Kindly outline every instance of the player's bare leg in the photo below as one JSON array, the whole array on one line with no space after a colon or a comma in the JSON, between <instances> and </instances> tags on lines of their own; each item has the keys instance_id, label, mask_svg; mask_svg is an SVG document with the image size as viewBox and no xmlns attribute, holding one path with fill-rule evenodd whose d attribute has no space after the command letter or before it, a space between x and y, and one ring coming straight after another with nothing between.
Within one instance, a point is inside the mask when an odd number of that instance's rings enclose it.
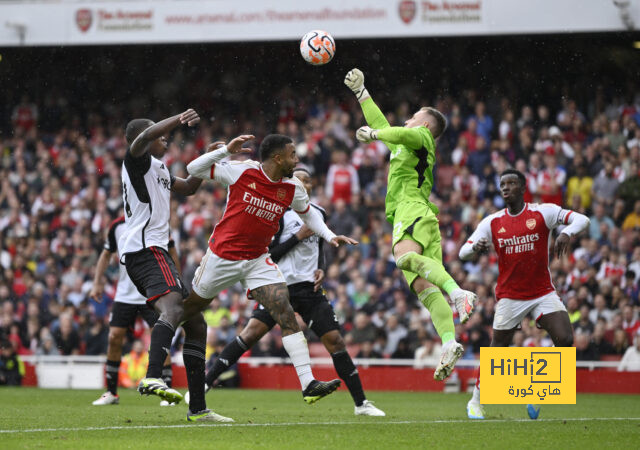
<instances>
[{"instance_id":1,"label":"player's bare leg","mask_svg":"<svg viewBox=\"0 0 640 450\"><path fill-rule=\"evenodd\" d=\"M538 321L539 326L548 333L556 347L573 347L573 329L567 311L557 311L555 312L543 315Z\"/></svg>"},{"instance_id":2,"label":"player's bare leg","mask_svg":"<svg viewBox=\"0 0 640 450\"><path fill-rule=\"evenodd\" d=\"M107 391L98 399L91 404L99 406L119 403L119 397L117 393L119 369L121 363L122 351L122 345L126 332L126 328L110 326L109 330L106 369L106 377Z\"/></svg>"},{"instance_id":3,"label":"player's bare leg","mask_svg":"<svg viewBox=\"0 0 640 450\"><path fill-rule=\"evenodd\" d=\"M455 281L446 271L441 262L435 259L422 255L423 247L417 242L410 239L403 239L396 243L393 250L397 266L402 270L413 272L430 283L432 287L436 287L446 292L454 303L459 315L461 323L466 323L473 313L477 300L477 296L472 292L461 289ZM415 290L419 294L421 291Z\"/></svg>"},{"instance_id":4,"label":"player's bare leg","mask_svg":"<svg viewBox=\"0 0 640 450\"><path fill-rule=\"evenodd\" d=\"M355 405L354 411L356 415L379 416L387 415L370 401L366 399L358 372L350 356L347 351L343 338L338 330L331 330L321 336L321 340L327 350L331 355L336 372L345 383L354 401Z\"/></svg>"},{"instance_id":5,"label":"player's bare leg","mask_svg":"<svg viewBox=\"0 0 640 450\"><path fill-rule=\"evenodd\" d=\"M307 403L312 404L333 392L342 384L338 379L327 382L322 382L315 380L312 373L309 352L306 340L296 321L294 312L289 301L288 289L285 283L275 283L256 288L251 291L252 297L265 307L282 330L282 342L297 372L303 392L303 398Z\"/></svg>"},{"instance_id":6,"label":"player's bare leg","mask_svg":"<svg viewBox=\"0 0 640 450\"><path fill-rule=\"evenodd\" d=\"M182 302L182 296L177 292L172 291L156 299L153 304L154 308L160 315L154 326L151 336L151 343L149 353L149 362L146 377L141 380L137 390L142 394L151 395L157 395L163 399L170 403L178 403L183 399L182 394L175 390L168 387L162 379L162 372L167 355L170 354L171 343L175 334L175 330L179 323L183 313Z\"/></svg>"},{"instance_id":7,"label":"player's bare leg","mask_svg":"<svg viewBox=\"0 0 640 450\"><path fill-rule=\"evenodd\" d=\"M485 412L480 402L480 370L478 366L476 382L471 400L467 403L467 414L470 419L484 419ZM493 347L506 347L510 346L514 335L518 328L516 327L509 330L493 330L493 337L490 346Z\"/></svg>"}]
</instances>

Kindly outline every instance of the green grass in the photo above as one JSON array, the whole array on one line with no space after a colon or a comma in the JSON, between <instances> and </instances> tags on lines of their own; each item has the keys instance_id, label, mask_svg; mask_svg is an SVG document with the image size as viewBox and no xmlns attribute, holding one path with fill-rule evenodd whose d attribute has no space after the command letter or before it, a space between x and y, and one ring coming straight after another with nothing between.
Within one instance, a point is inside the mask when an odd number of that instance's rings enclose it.
<instances>
[{"instance_id":1,"label":"green grass","mask_svg":"<svg viewBox=\"0 0 640 450\"><path fill-rule=\"evenodd\" d=\"M0 448L179 448L183 449L200 448L386 448L517 448L637 448L640 441L640 395L578 395L577 404L544 406L538 421L529 421L524 405L488 406L486 421L468 421L464 409L469 396L465 394L374 392L368 397L388 414L383 418L355 417L350 396L342 390L312 406L305 405L300 394L294 391L218 390L208 394L209 408L237 420L235 425L206 425L185 423L186 406L160 408L157 397L141 397L133 391L121 390L121 405L97 407L90 405L102 392L95 391L48 390L25 388L1 388L0 393Z\"/></svg>"}]
</instances>

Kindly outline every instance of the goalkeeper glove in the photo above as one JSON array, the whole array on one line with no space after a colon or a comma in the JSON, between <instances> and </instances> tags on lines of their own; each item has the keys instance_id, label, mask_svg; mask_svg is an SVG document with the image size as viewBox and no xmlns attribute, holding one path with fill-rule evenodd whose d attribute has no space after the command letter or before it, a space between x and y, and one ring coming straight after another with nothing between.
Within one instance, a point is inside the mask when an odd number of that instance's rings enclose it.
<instances>
[{"instance_id":1,"label":"goalkeeper glove","mask_svg":"<svg viewBox=\"0 0 640 450\"><path fill-rule=\"evenodd\" d=\"M364 85L364 75L359 69L355 68L350 71L346 75L344 80L344 84L352 90L356 96L359 101L362 102L371 96L369 94Z\"/></svg>"},{"instance_id":2,"label":"goalkeeper glove","mask_svg":"<svg viewBox=\"0 0 640 450\"><path fill-rule=\"evenodd\" d=\"M365 143L369 143L373 141L378 139L378 131L380 130L370 128L369 126L363 126L358 129L356 133L356 137L358 141Z\"/></svg>"}]
</instances>

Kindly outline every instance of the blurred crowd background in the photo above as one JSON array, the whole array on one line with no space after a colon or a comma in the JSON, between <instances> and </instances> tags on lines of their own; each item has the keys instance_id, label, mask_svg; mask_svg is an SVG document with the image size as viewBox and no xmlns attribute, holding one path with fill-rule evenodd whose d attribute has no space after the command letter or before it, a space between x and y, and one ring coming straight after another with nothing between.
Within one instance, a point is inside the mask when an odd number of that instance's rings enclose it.
<instances>
[{"instance_id":1,"label":"blurred crowd background","mask_svg":"<svg viewBox=\"0 0 640 450\"><path fill-rule=\"evenodd\" d=\"M277 131L295 139L301 162L312 171L315 187L312 200L327 210L330 229L360 240L360 246L327 251L324 288L339 320L351 353L360 358L413 358L417 366L438 362L440 344L427 312L409 290L391 255L391 226L383 219L389 151L382 143L358 144L354 131L365 122L359 106L341 79L356 64L365 72L366 85L392 125L401 125L419 106L432 105L448 115L449 127L438 143L432 201L438 205L445 265L460 285L479 294L479 308L467 325L456 323L457 339L465 345L467 358L477 357L480 347L490 345L497 266L494 252L465 263L458 259L458 250L482 218L504 207L498 188L498 174L512 166L527 174L527 201L555 203L589 216L590 228L573 240L569 257L550 261L552 279L572 319L578 360L620 359L629 348L640 350L640 89L635 85L638 65L615 39L592 51L590 39L540 40L514 38L510 46L495 40L395 41L385 46L369 40L361 45L358 58L337 59L327 67L313 68L291 58L285 44L271 45L101 49L35 49L27 56L17 51L2 60L2 69L16 87L0 89L0 338L19 354L106 354L109 312L119 268L115 260L108 270L105 295L100 304L88 298L96 263L110 222L122 213L120 169L126 149L123 129L130 118L143 117L159 120L193 106L203 117L197 129L180 128L170 135L166 162L174 176L186 177L185 166L215 140L228 140L241 133L256 134L255 149L265 135ZM172 196L171 232L180 254L184 281L189 284L206 248L208 237L224 211L226 189L206 181L194 197ZM222 293L204 314L209 326L209 352L229 342L245 325L254 306L239 285ZM551 346L551 340L528 319L514 337L515 346ZM285 355L277 328L252 349L252 355ZM140 321L131 331L125 353L135 338L146 339L148 332ZM313 355L323 355L312 332L308 331ZM353 55L357 44L346 42L345 55Z\"/></svg>"}]
</instances>

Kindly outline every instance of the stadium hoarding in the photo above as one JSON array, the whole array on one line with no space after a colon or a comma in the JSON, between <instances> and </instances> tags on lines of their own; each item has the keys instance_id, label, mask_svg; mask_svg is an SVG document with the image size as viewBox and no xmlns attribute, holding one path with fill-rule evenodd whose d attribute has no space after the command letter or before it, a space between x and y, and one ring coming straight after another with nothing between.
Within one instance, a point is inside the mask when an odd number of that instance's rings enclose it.
<instances>
[{"instance_id":1,"label":"stadium hoarding","mask_svg":"<svg viewBox=\"0 0 640 450\"><path fill-rule=\"evenodd\" d=\"M612 1L556 0L326 0L322 3L287 0L274 1L248 0L241 1L223 0L186 1L178 0L141 1L79 0L44 0L16 1L0 2L0 46L20 46L170 43L282 40L298 39L309 30L320 28L328 30L337 38L371 38L556 33L625 31L633 27L634 17L640 18L640 2L619 6Z\"/></svg>"}]
</instances>

